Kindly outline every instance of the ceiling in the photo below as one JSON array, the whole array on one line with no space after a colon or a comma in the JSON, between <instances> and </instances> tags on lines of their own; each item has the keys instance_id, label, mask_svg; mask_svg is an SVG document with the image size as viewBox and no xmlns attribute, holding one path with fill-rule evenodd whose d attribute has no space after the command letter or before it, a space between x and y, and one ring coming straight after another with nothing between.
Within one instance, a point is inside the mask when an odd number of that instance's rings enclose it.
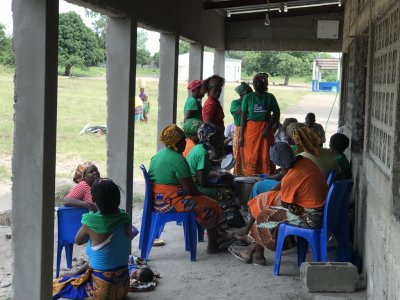
<instances>
[{"instance_id":1,"label":"ceiling","mask_svg":"<svg viewBox=\"0 0 400 300\"><path fill-rule=\"evenodd\" d=\"M327 13L338 12L343 12L345 1L343 0L261 0L203 0L203 8L206 10L214 10L225 16L227 22L234 21L246 21L250 20L265 19L267 12L270 19L277 18L283 18Z\"/></svg>"}]
</instances>

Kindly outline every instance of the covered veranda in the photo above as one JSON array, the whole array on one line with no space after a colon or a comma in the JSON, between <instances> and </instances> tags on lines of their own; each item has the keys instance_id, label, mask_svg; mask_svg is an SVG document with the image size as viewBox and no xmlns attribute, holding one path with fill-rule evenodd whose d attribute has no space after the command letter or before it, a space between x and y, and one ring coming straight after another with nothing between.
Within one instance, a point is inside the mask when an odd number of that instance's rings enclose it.
<instances>
[{"instance_id":1,"label":"covered veranda","mask_svg":"<svg viewBox=\"0 0 400 300\"><path fill-rule=\"evenodd\" d=\"M158 131L176 120L178 53L179 37L190 41L189 80L202 77L203 46L215 48L214 72L223 76L225 50L275 50L340 52L342 47L344 8L341 1L285 1L290 9L286 12L279 12L281 1L238 0L222 1L162 1L158 0L138 1L102 1L92 0L71 2L86 7L109 16L107 35L107 108L108 112L107 159L107 173L125 192L121 207L132 212L133 172L134 112L133 101L135 86L136 30L138 25L161 32L160 45L160 64L159 99ZM51 284L53 276L53 253L54 203L57 101L57 55L58 1L46 0L35 0L29 1L13 0L14 31L14 49L16 57L15 96L15 131L14 136L12 209L13 213L13 299L49 299L51 294ZM318 20L333 20L339 20L339 35L337 39L318 39L316 33ZM269 26L264 25L267 12L270 19ZM217 258L211 258L210 263L216 262ZM192 268L204 262L194 263ZM265 271L258 271L261 277Z\"/></svg>"}]
</instances>

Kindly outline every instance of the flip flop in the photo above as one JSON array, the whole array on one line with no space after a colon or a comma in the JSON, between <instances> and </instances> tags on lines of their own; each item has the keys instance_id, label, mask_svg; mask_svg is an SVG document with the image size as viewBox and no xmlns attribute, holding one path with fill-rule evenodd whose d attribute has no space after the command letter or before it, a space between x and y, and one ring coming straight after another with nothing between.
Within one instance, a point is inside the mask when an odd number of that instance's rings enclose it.
<instances>
[{"instance_id":1,"label":"flip flop","mask_svg":"<svg viewBox=\"0 0 400 300\"><path fill-rule=\"evenodd\" d=\"M230 246L229 248L228 246L228 251L235 257L240 260L248 264L252 262L250 260L248 261L243 258L240 253L238 249L234 247Z\"/></svg>"},{"instance_id":2,"label":"flip flop","mask_svg":"<svg viewBox=\"0 0 400 300\"><path fill-rule=\"evenodd\" d=\"M264 258L265 259L260 259L258 260L252 259L252 263L253 265L262 266L266 266L266 259Z\"/></svg>"},{"instance_id":3,"label":"flip flop","mask_svg":"<svg viewBox=\"0 0 400 300\"><path fill-rule=\"evenodd\" d=\"M226 251L231 244L237 239L233 238L227 238L229 239L225 240L218 245L218 249L222 251Z\"/></svg>"},{"instance_id":4,"label":"flip flop","mask_svg":"<svg viewBox=\"0 0 400 300\"><path fill-rule=\"evenodd\" d=\"M165 244L164 240L160 239L155 239L153 243L153 246L161 246L165 245Z\"/></svg>"}]
</instances>

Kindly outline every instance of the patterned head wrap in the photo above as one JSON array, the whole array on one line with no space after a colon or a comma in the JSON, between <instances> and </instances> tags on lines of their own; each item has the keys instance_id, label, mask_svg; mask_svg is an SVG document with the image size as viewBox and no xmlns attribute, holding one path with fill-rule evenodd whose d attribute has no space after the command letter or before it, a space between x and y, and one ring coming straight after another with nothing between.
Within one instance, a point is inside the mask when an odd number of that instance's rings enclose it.
<instances>
[{"instance_id":1,"label":"patterned head wrap","mask_svg":"<svg viewBox=\"0 0 400 300\"><path fill-rule=\"evenodd\" d=\"M298 122L296 118L286 118L283 123L282 125L283 129L286 129L289 125L293 123L297 123Z\"/></svg>"},{"instance_id":2,"label":"patterned head wrap","mask_svg":"<svg viewBox=\"0 0 400 300\"><path fill-rule=\"evenodd\" d=\"M79 164L77 168L73 177L73 181L76 183L78 183L82 181L84 177L84 175L88 167L94 165L94 163L90 162L86 162L82 164Z\"/></svg>"},{"instance_id":3,"label":"patterned head wrap","mask_svg":"<svg viewBox=\"0 0 400 300\"><path fill-rule=\"evenodd\" d=\"M286 131L287 135L291 137L295 144L302 148L304 151L318 156L319 152L319 147L321 140L319 136L310 128L306 125L302 123L292 123L287 127Z\"/></svg>"},{"instance_id":4,"label":"patterned head wrap","mask_svg":"<svg viewBox=\"0 0 400 300\"><path fill-rule=\"evenodd\" d=\"M170 124L162 130L159 140L167 147L173 150L177 151L178 149L176 145L181 139L185 138L185 134L183 130L176 125L174 124Z\"/></svg>"},{"instance_id":5,"label":"patterned head wrap","mask_svg":"<svg viewBox=\"0 0 400 300\"><path fill-rule=\"evenodd\" d=\"M202 86L203 82L203 80L193 80L188 84L187 89L191 91L195 90L200 87Z\"/></svg>"},{"instance_id":6,"label":"patterned head wrap","mask_svg":"<svg viewBox=\"0 0 400 300\"><path fill-rule=\"evenodd\" d=\"M199 128L197 132L198 133L199 141L200 144L204 144L207 148L207 149L211 149L212 147L211 143L210 142L210 138L214 135L215 135L219 132L219 128L214 124L206 122L199 127Z\"/></svg>"},{"instance_id":7,"label":"patterned head wrap","mask_svg":"<svg viewBox=\"0 0 400 300\"><path fill-rule=\"evenodd\" d=\"M185 133L186 137L190 137L197 133L197 131L202 124L203 122L200 120L195 118L191 118L189 119L188 119L184 122L183 129Z\"/></svg>"},{"instance_id":8,"label":"patterned head wrap","mask_svg":"<svg viewBox=\"0 0 400 300\"><path fill-rule=\"evenodd\" d=\"M243 96L247 94L247 93L251 93L253 91L249 84L245 83L246 82L240 82L242 83L235 88L235 92L240 96Z\"/></svg>"},{"instance_id":9,"label":"patterned head wrap","mask_svg":"<svg viewBox=\"0 0 400 300\"><path fill-rule=\"evenodd\" d=\"M270 157L274 164L283 168L288 169L290 168L295 160L295 156L291 147L286 143L282 142L278 142L271 146L270 151Z\"/></svg>"},{"instance_id":10,"label":"patterned head wrap","mask_svg":"<svg viewBox=\"0 0 400 300\"><path fill-rule=\"evenodd\" d=\"M261 83L265 85L268 83L268 74L263 72L264 73L259 73L254 76L253 78L253 82L256 81Z\"/></svg>"}]
</instances>

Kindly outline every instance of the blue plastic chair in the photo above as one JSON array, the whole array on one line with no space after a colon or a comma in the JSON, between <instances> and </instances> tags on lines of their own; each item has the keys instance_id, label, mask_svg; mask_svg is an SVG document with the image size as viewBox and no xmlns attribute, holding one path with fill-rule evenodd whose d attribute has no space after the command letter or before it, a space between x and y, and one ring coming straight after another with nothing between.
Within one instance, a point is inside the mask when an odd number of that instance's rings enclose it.
<instances>
[{"instance_id":1,"label":"blue plastic chair","mask_svg":"<svg viewBox=\"0 0 400 300\"><path fill-rule=\"evenodd\" d=\"M330 187L335 180L336 176L336 173L333 169L329 174L327 180L327 185Z\"/></svg>"},{"instance_id":2,"label":"blue plastic chair","mask_svg":"<svg viewBox=\"0 0 400 300\"><path fill-rule=\"evenodd\" d=\"M58 207L57 210L58 234L57 255L57 260L56 277L59 277L60 265L61 260L62 250L65 246L66 259L68 268L72 268L72 263L73 245L75 241L75 237L77 233L81 226L81 220L83 214L89 211L86 209L70 207Z\"/></svg>"},{"instance_id":3,"label":"blue plastic chair","mask_svg":"<svg viewBox=\"0 0 400 300\"><path fill-rule=\"evenodd\" d=\"M153 211L153 195L147 171L144 165L139 165L143 173L146 185L146 189L142 219L139 243L139 247L141 250L141 258L148 259L154 240L160 236L166 223L173 221L184 224L183 225L185 240L185 250L191 252L190 257L192 261L196 261L197 245L197 233L199 230L199 239L203 240L204 232L204 228L201 226L197 226L196 215L194 212L171 213L158 213Z\"/></svg>"},{"instance_id":4,"label":"blue plastic chair","mask_svg":"<svg viewBox=\"0 0 400 300\"><path fill-rule=\"evenodd\" d=\"M352 250L350 243L348 228L348 203L353 182L352 180L344 180L332 183L327 196L324 208L323 227L316 229L311 229L301 228L287 224L280 224L278 234L274 270L274 275L279 275L280 264L283 246L285 238L291 235L297 237L297 253L299 266L305 261L307 250L307 245L310 246L314 261L319 262L327 262L327 234L330 232L335 235L338 246L336 260L342 262L351 262Z\"/></svg>"}]
</instances>

